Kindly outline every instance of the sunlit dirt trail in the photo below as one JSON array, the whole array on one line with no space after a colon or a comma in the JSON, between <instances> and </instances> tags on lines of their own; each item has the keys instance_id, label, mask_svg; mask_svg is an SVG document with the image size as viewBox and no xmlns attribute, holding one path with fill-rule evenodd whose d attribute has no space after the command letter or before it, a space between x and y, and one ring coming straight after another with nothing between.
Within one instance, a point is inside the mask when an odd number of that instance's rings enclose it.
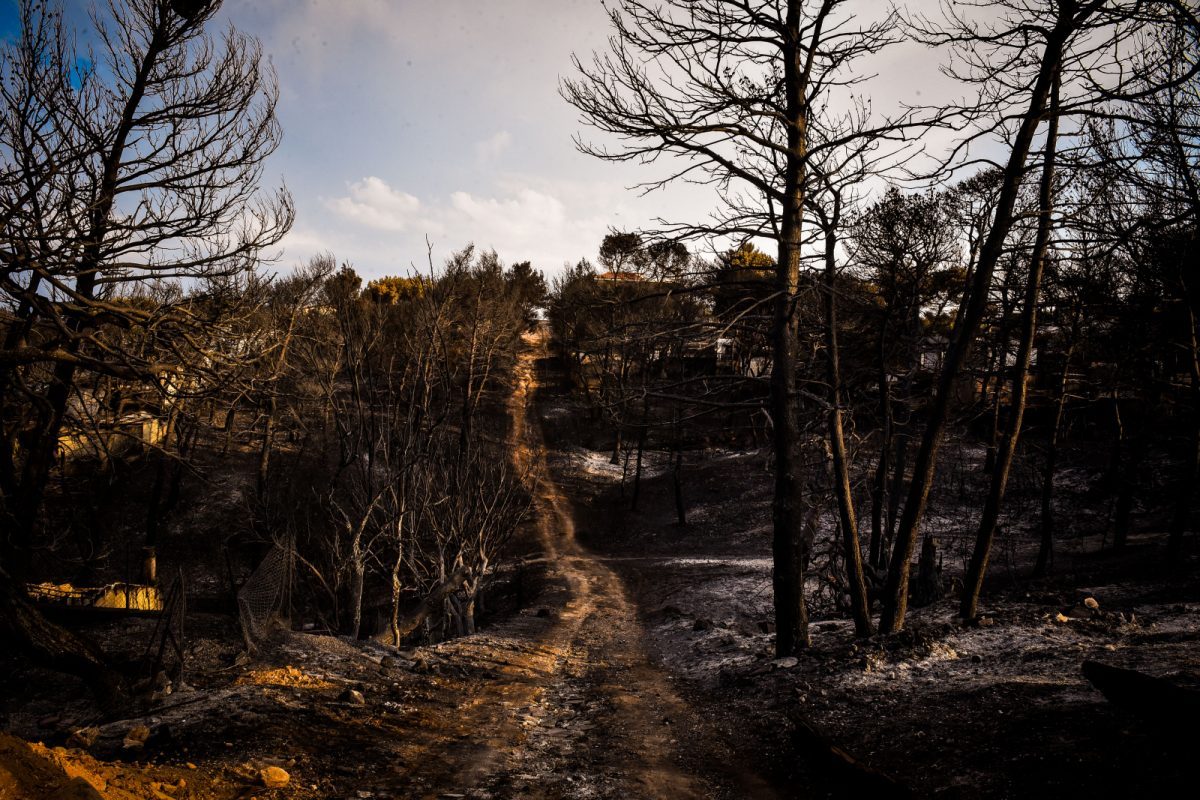
<instances>
[{"instance_id":1,"label":"sunlit dirt trail","mask_svg":"<svg viewBox=\"0 0 1200 800\"><path fill-rule=\"evenodd\" d=\"M527 336L511 401L514 460L535 486L536 533L546 561L550 586L536 608L488 632L438 647L439 654L452 663L483 663L491 674L441 682L438 688L462 692L455 710L425 706L423 732L399 747L404 765L395 764L395 787L412 796L572 798L732 798L776 796L763 780L742 770L741 761L677 695L668 676L648 659L636 610L619 575L577 543L571 509L547 469L533 402L537 384L536 362L546 353L542 337Z\"/></svg>"}]
</instances>

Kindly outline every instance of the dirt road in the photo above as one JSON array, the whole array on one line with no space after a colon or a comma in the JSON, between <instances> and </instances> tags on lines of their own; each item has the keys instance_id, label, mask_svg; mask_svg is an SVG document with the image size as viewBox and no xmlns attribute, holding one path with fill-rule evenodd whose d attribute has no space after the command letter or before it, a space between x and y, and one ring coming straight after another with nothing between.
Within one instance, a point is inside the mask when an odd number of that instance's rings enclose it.
<instances>
[{"instance_id":1,"label":"dirt road","mask_svg":"<svg viewBox=\"0 0 1200 800\"><path fill-rule=\"evenodd\" d=\"M412 742L398 788L430 797L635 798L764 798L777 796L763 779L745 771L736 755L677 694L669 677L647 658L642 627L621 577L577 543L570 506L549 475L534 409L538 359L544 355L544 342L529 336L518 369L518 384L512 398L514 457L519 467L530 472L536 485L536 532L547 563L551 588L534 610L479 636L446 644L438 649L446 662L492 664L492 677L459 685L463 701L452 715L455 731L444 730L446 717L426 709L431 728L425 742Z\"/></svg>"}]
</instances>

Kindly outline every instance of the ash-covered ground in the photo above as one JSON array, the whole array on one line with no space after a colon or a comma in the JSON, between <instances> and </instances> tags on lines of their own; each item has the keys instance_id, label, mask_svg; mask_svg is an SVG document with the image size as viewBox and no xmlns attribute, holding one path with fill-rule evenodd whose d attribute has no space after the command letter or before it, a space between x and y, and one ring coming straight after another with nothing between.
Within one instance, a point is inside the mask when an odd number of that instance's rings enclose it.
<instances>
[{"instance_id":1,"label":"ash-covered ground","mask_svg":"<svg viewBox=\"0 0 1200 800\"><path fill-rule=\"evenodd\" d=\"M1113 556L1102 533L1107 510L1087 507L1088 475L1077 469L1063 476L1058 513L1070 516L1066 537L1057 543L1053 574L1039 581L1028 578L1037 549L1028 524L1033 504L1017 499L1005 526L985 591L982 626L965 629L957 619L957 587L977 520L981 452L959 454L963 478L941 489L926 529L939 545L943 599L912 611L904 632L858 641L828 576L829 563L813 562L808 581L813 648L800 658L774 659L771 599L770 478L765 452L689 454L682 475L688 522L678 525L668 457L649 453L638 511L630 511L631 475L608 463L608 453L573 450L555 462L577 495L584 542L611 562L634 590L655 655L673 673L685 679L689 699L759 743L764 768L785 781L803 776L802 753L788 753L785 742L797 714L857 758L923 796L978 798L1186 796L1194 785L1187 753L1196 743L1195 731L1114 708L1080 673L1085 659L1130 668L1192 688L1200 685L1200 585L1195 554L1171 570L1164 564L1165 535L1151 530L1134 536L1125 554ZM822 519L813 551L832 551L832 519Z\"/></svg>"}]
</instances>

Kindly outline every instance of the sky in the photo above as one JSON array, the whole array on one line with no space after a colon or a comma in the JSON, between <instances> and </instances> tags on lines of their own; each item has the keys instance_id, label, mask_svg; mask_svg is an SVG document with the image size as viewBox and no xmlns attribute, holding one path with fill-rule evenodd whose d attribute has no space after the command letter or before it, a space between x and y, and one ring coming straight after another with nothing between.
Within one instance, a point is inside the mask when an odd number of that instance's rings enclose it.
<instances>
[{"instance_id":1,"label":"sky","mask_svg":"<svg viewBox=\"0 0 1200 800\"><path fill-rule=\"evenodd\" d=\"M259 38L277 73L280 91L278 114L284 133L282 145L267 164L267 184L285 182L296 201L296 223L283 245L277 268L288 269L328 251L367 278L428 269L426 241L431 242L434 266L469 243L496 251L507 264L526 260L551 275L584 257L593 260L608 229L632 230L651 225L655 218L700 220L717 205L711 190L684 185L643 197L627 188L656 174L650 167L601 162L576 150L573 135L595 138L558 93L560 78L572 75L572 52L584 60L605 47L610 24L599 0L226 0L216 24L232 25ZM907 44L885 56L871 92L883 102L922 99L913 92L936 75L936 58ZM0 0L0 37L15 31L16 0ZM82 18L83 0L66 0L73 17Z\"/></svg>"},{"instance_id":2,"label":"sky","mask_svg":"<svg viewBox=\"0 0 1200 800\"><path fill-rule=\"evenodd\" d=\"M285 243L285 265L327 250L368 277L427 268L426 237L433 246L434 265L469 243L496 251L506 263L527 260L550 274L584 257L593 259L609 226L631 230L648 224L655 216L704 215L713 202L707 194L685 190L643 198L625 188L648 176L637 168L603 163L578 152L571 137L581 129L575 110L558 96L559 77L570 74L572 51L587 55L607 43L606 12L598 0L442 0L438 2L392 0L227 0L222 17L260 38L278 73L284 142L270 167L285 180L297 203L296 225Z\"/></svg>"}]
</instances>

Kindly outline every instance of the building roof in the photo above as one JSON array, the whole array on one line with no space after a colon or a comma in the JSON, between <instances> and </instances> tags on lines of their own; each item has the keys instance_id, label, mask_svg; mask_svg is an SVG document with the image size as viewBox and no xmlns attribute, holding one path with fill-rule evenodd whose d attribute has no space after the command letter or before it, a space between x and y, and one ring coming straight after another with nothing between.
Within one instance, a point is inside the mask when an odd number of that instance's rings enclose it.
<instances>
[{"instance_id":1,"label":"building roof","mask_svg":"<svg viewBox=\"0 0 1200 800\"><path fill-rule=\"evenodd\" d=\"M642 282L646 280L641 274L632 272L612 271L608 271L598 275L596 279L618 282Z\"/></svg>"}]
</instances>

